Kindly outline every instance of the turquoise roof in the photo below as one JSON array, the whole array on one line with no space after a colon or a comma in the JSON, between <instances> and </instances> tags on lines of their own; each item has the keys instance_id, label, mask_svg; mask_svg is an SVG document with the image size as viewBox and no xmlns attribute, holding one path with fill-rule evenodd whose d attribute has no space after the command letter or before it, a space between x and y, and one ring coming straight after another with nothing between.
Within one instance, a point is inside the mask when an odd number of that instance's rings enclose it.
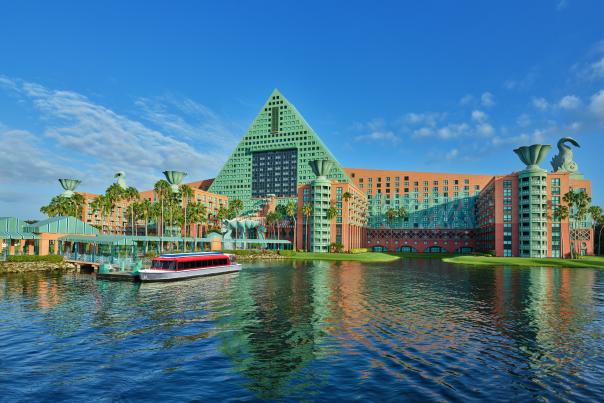
<instances>
[{"instance_id":1,"label":"turquoise roof","mask_svg":"<svg viewBox=\"0 0 604 403\"><path fill-rule=\"evenodd\" d=\"M40 237L35 234L24 231L24 225L27 225L22 221L13 217L0 217L0 239L36 239Z\"/></svg>"},{"instance_id":2,"label":"turquoise roof","mask_svg":"<svg viewBox=\"0 0 604 403\"><path fill-rule=\"evenodd\" d=\"M91 235L99 233L98 229L74 217L68 216L58 216L32 224L25 224L22 231L33 233L53 233L86 235L90 234Z\"/></svg>"}]
</instances>

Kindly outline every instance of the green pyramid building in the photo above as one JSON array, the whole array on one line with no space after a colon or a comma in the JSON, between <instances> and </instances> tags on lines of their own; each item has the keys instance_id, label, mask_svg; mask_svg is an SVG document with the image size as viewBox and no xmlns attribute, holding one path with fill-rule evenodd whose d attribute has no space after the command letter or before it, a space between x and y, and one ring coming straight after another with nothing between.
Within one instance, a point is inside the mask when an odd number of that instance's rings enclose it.
<instances>
[{"instance_id":1,"label":"green pyramid building","mask_svg":"<svg viewBox=\"0 0 604 403\"><path fill-rule=\"evenodd\" d=\"M261 207L265 198L270 195L277 195L281 205L296 199L298 185L310 183L315 177L309 164L311 160L324 159L333 161L333 166L327 178L343 181L350 181L333 155L310 126L292 104L275 89L266 102L210 187L208 191L228 196L230 200L241 199L244 204L244 213L252 213Z\"/></svg>"}]
</instances>

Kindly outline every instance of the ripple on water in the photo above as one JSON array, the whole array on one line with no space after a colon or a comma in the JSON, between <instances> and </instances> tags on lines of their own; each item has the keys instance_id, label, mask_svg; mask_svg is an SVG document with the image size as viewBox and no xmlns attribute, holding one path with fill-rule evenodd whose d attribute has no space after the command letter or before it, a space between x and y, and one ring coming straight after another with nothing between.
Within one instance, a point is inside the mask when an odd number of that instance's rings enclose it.
<instances>
[{"instance_id":1,"label":"ripple on water","mask_svg":"<svg viewBox=\"0 0 604 403\"><path fill-rule=\"evenodd\" d=\"M0 395L13 400L81 400L82 395L97 400L134 400L149 399L171 401L213 398L223 399L366 400L552 400L593 401L604 395L604 344L602 334L604 322L604 272L595 270L494 268L472 268L446 265L438 260L407 260L386 264L307 262L248 263L242 273L166 284L141 284L98 282L90 275L11 275L0 277L0 382Z\"/></svg>"}]
</instances>

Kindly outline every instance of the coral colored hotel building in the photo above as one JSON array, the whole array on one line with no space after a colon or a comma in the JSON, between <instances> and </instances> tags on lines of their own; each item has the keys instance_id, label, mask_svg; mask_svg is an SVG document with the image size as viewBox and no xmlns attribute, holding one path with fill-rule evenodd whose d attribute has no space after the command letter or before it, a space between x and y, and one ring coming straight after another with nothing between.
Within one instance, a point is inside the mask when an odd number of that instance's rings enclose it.
<instances>
[{"instance_id":1,"label":"coral colored hotel building","mask_svg":"<svg viewBox=\"0 0 604 403\"><path fill-rule=\"evenodd\" d=\"M569 230L574 238L577 254L591 254L593 250L593 234L589 222L583 222L571 230L567 219L560 222L553 219L553 208L561 203L563 195L570 190L591 192L590 181L583 178L573 160L567 138L560 140L555 172L548 172L537 165L547 157L549 146L536 145L515 150L526 166L523 170L506 175L481 175L350 168L343 168L294 106L279 91L274 90L215 179L193 182L194 199L206 203L211 221L220 207L235 199L242 200L244 208L240 215L262 220L276 204L296 203L297 211L294 229L293 218L283 229L282 236L296 242L295 248L319 252L328 252L333 244L340 244L343 249L366 248L375 251L443 252L456 253L487 252L499 256L555 257L570 254ZM126 218L128 203L123 201L109 218L109 224L116 233L126 233L130 224ZM89 224L107 225L100 213L89 208L95 194L84 194L86 201L82 221ZM145 191L140 196L153 201L155 196L153 191Z\"/></svg>"}]
</instances>

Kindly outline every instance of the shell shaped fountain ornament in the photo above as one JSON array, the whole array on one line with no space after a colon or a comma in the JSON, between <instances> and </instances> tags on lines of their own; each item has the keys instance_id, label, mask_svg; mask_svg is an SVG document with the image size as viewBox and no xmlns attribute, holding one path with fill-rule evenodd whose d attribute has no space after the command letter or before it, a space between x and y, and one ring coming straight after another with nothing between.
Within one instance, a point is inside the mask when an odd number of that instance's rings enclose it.
<instances>
[{"instance_id":1,"label":"shell shaped fountain ornament","mask_svg":"<svg viewBox=\"0 0 604 403\"><path fill-rule=\"evenodd\" d=\"M573 159L573 153L571 148L565 143L569 143L577 147L580 147L579 143L574 139L570 137L565 137L558 140L557 146L559 153L551 159L551 164L554 172L564 172L575 173L578 171L578 167L577 163Z\"/></svg>"},{"instance_id":2,"label":"shell shaped fountain ornament","mask_svg":"<svg viewBox=\"0 0 604 403\"><path fill-rule=\"evenodd\" d=\"M329 160L314 160L309 162L310 166L317 178L326 178L329 173L334 166L334 162Z\"/></svg>"},{"instance_id":3,"label":"shell shaped fountain ornament","mask_svg":"<svg viewBox=\"0 0 604 403\"><path fill-rule=\"evenodd\" d=\"M518 155L520 159L526 166L526 170L530 171L534 171L538 170L543 171L543 169L539 167L539 163L543 161L551 149L551 145L541 144L536 144L529 146L523 146L513 150Z\"/></svg>"},{"instance_id":4,"label":"shell shaped fountain ornament","mask_svg":"<svg viewBox=\"0 0 604 403\"><path fill-rule=\"evenodd\" d=\"M61 195L61 196L69 198L73 196L74 195L74 191L81 182L80 180L74 179L59 179L59 181L64 191Z\"/></svg>"},{"instance_id":5,"label":"shell shaped fountain ornament","mask_svg":"<svg viewBox=\"0 0 604 403\"><path fill-rule=\"evenodd\" d=\"M177 193L179 190L179 186L182 182L182 181L187 174L187 173L179 171L164 171L163 173L165 176L170 186L173 193Z\"/></svg>"},{"instance_id":6,"label":"shell shaped fountain ornament","mask_svg":"<svg viewBox=\"0 0 604 403\"><path fill-rule=\"evenodd\" d=\"M126 175L125 172L121 171L117 171L119 172L115 173L114 178L117 178L116 184L122 189L125 190L127 189Z\"/></svg>"}]
</instances>

